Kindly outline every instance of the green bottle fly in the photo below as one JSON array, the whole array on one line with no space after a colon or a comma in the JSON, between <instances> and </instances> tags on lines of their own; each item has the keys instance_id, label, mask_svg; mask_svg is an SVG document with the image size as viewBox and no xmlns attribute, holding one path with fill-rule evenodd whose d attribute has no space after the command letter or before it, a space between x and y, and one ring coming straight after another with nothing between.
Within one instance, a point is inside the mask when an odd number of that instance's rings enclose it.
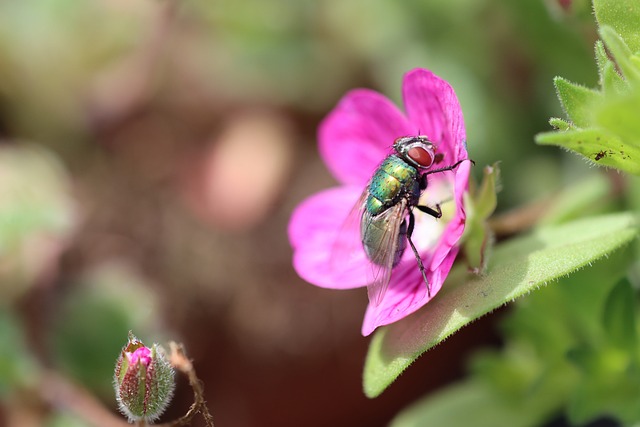
<instances>
[{"instance_id":1,"label":"green bottle fly","mask_svg":"<svg viewBox=\"0 0 640 427\"><path fill-rule=\"evenodd\" d=\"M442 156L435 153L435 147L426 136L398 137L393 146L394 152L387 157L376 170L360 200L360 240L365 253L371 263L372 275L368 288L370 300L375 304L379 304L387 289L390 279L392 269L400 262L408 242L415 256L424 281L429 292L429 285L421 258L411 238L415 223L413 211L414 207L436 218L440 218L442 214L438 204L435 208L419 205L420 196L427 187L427 176L431 174L451 170L457 167L465 158L450 166L432 170L428 170L433 164L442 160Z\"/></svg>"}]
</instances>

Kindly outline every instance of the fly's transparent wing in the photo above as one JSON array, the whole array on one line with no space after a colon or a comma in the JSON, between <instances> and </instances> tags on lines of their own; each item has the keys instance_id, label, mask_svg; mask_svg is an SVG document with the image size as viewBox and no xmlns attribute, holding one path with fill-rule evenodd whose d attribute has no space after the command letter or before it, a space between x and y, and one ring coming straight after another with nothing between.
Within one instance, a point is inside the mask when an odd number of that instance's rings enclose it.
<instances>
[{"instance_id":1,"label":"fly's transparent wing","mask_svg":"<svg viewBox=\"0 0 640 427\"><path fill-rule=\"evenodd\" d=\"M405 241L401 241L406 233L406 225L402 236L403 224L407 210L406 200L402 201L377 216L371 216L366 210L362 216L361 227L361 234L366 250L370 265L370 277L368 281L368 294L370 302L376 306L380 304L388 288L392 270L404 251L406 245Z\"/></svg>"},{"instance_id":2,"label":"fly's transparent wing","mask_svg":"<svg viewBox=\"0 0 640 427\"><path fill-rule=\"evenodd\" d=\"M362 241L360 237L360 227L366 200L369 194L367 187L360 196L344 221L337 235L332 248L329 260L329 267L334 275L338 276L345 272L356 268L366 262L367 258L362 245Z\"/></svg>"}]
</instances>

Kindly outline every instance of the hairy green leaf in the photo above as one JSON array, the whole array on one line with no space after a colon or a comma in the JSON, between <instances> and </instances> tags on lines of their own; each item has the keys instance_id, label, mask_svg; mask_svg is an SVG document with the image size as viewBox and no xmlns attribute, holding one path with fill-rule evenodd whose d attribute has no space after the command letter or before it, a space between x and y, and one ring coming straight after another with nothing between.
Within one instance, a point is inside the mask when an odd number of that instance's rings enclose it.
<instances>
[{"instance_id":1,"label":"hairy green leaf","mask_svg":"<svg viewBox=\"0 0 640 427\"><path fill-rule=\"evenodd\" d=\"M636 60L631 59L634 57L633 53L625 42L613 28L605 25L600 27L600 36L612 54L622 73L629 82L640 82L640 67Z\"/></svg>"},{"instance_id":2,"label":"hairy green leaf","mask_svg":"<svg viewBox=\"0 0 640 427\"><path fill-rule=\"evenodd\" d=\"M579 129L560 132L547 132L536 135L536 143L543 145L556 145L576 152L586 157L595 164L617 168L635 174L640 174L640 148L633 144L628 144L623 141L615 134L610 131L603 129L589 128L591 129ZM603 112L605 119L609 117L609 113Z\"/></svg>"},{"instance_id":3,"label":"hairy green leaf","mask_svg":"<svg viewBox=\"0 0 640 427\"><path fill-rule=\"evenodd\" d=\"M598 40L595 45L595 51L596 61L598 65L599 77L602 92L606 95L612 93L622 93L628 89L628 84L618 72L614 63L609 59L604 45L601 40Z\"/></svg>"},{"instance_id":4,"label":"hairy green leaf","mask_svg":"<svg viewBox=\"0 0 640 427\"><path fill-rule=\"evenodd\" d=\"M490 228L488 227L487 220L494 211L497 205L497 189L499 177L499 170L498 165L496 162L493 166L485 166L483 180L479 188L474 191L473 200L469 204L468 221L464 239L464 251L469 267L480 273L485 267L490 244L493 238Z\"/></svg>"},{"instance_id":5,"label":"hairy green leaf","mask_svg":"<svg viewBox=\"0 0 640 427\"><path fill-rule=\"evenodd\" d=\"M622 213L578 220L566 224L541 228L526 236L518 238L496 247L489 263L486 275L479 277L469 277L461 266L454 269L439 295L422 310L394 324L379 329L373 337L365 363L363 380L365 394L370 397L378 396L420 355L470 322L504 304L549 282L574 271L621 247L635 237L638 231L636 216L630 213Z\"/></svg>"},{"instance_id":6,"label":"hairy green leaf","mask_svg":"<svg viewBox=\"0 0 640 427\"><path fill-rule=\"evenodd\" d=\"M558 118L553 117L549 119L549 124L558 130L564 131L567 130L574 128L573 124L568 122L565 120Z\"/></svg>"},{"instance_id":7,"label":"hairy green leaf","mask_svg":"<svg viewBox=\"0 0 640 427\"><path fill-rule=\"evenodd\" d=\"M591 123L591 113L593 104L601 100L602 97L600 93L588 88L571 82L561 77L556 77L554 80L557 94L567 115L576 126L581 127L588 127Z\"/></svg>"}]
</instances>

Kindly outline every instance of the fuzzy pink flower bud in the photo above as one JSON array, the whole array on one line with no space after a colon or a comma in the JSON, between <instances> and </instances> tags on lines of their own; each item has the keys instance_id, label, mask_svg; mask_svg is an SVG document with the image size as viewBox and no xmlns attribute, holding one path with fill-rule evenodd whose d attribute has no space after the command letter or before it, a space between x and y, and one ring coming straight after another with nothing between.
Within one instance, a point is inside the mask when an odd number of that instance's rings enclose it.
<instances>
[{"instance_id":1,"label":"fuzzy pink flower bud","mask_svg":"<svg viewBox=\"0 0 640 427\"><path fill-rule=\"evenodd\" d=\"M120 410L132 423L139 420L151 421L156 420L164 411L172 398L174 387L174 373L173 369L167 360L161 347L155 344L150 348L147 347L130 332L128 344L123 348L117 362L114 375L114 387Z\"/></svg>"}]
</instances>

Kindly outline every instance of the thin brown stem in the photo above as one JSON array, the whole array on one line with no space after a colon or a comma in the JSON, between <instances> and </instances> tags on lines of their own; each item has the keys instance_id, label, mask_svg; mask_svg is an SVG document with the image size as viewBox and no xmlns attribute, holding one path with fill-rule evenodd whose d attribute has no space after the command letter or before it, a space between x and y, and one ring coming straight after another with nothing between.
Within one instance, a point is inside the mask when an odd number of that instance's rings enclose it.
<instances>
[{"instance_id":1,"label":"thin brown stem","mask_svg":"<svg viewBox=\"0 0 640 427\"><path fill-rule=\"evenodd\" d=\"M198 378L192 363L186 355L182 344L170 342L170 362L174 368L186 375L193 390L194 394L194 401L185 415L174 421L164 424L163 427L175 427L188 425L196 414L200 413L204 419L207 427L214 427L213 419L207 407L204 397L204 388L203 384Z\"/></svg>"}]
</instances>

